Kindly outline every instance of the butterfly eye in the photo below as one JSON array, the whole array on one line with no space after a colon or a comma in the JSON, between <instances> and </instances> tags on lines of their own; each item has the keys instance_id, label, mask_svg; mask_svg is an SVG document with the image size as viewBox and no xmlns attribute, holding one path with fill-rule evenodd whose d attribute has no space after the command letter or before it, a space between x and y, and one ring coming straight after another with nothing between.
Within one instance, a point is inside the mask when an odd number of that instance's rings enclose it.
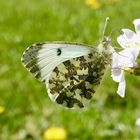
<instances>
[{"instance_id":1,"label":"butterfly eye","mask_svg":"<svg viewBox=\"0 0 140 140\"><path fill-rule=\"evenodd\" d=\"M61 49L59 47L57 50L57 55L60 56L61 54Z\"/></svg>"}]
</instances>

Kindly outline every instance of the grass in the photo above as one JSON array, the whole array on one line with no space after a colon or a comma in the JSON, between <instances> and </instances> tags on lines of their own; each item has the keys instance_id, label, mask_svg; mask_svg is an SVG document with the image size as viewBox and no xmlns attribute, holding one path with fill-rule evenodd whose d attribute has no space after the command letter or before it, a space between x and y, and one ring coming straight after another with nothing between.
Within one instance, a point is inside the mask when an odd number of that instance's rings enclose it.
<instances>
[{"instance_id":1,"label":"grass","mask_svg":"<svg viewBox=\"0 0 140 140\"><path fill-rule=\"evenodd\" d=\"M119 139L126 140L136 140L140 139L140 129L135 124L136 119L140 116L140 112L139 110L140 106L139 102L140 98L139 93L139 89L140 78L130 75L126 75L127 82L126 97L123 99L116 94L117 84L113 82L110 76L110 70L108 70L102 82L89 106L87 108L80 110L72 110L66 109L51 102L48 96L44 85L32 77L23 67L20 61L21 54L30 45L37 42L56 41L64 41L79 42L89 44L97 45L100 40L105 18L108 16L112 19L107 30L108 35L111 31L112 46L119 46L116 42L116 37L120 34L120 30L125 27L133 28L132 22L135 18L139 18L139 9L140 1L136 0L135 2L126 0L111 4L104 0L104 3L101 9L95 10L85 4L85 0L73 0L69 1L61 0L50 0L52 1L44 0L40 1L34 0L20 0L22 1L14 0L11 1L5 0L0 2L0 57L1 61L0 66L0 106L4 107L5 111L0 114L0 140L42 140L44 131L49 127L64 127L67 132L69 140L92 140L96 139L107 140L115 140Z\"/></svg>"}]
</instances>

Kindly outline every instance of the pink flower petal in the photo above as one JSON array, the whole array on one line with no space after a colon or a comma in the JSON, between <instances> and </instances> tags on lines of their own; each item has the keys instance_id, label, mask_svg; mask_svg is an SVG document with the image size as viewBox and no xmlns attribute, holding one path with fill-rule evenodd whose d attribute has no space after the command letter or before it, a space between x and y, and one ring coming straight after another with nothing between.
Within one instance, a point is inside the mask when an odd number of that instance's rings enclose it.
<instances>
[{"instance_id":1,"label":"pink flower petal","mask_svg":"<svg viewBox=\"0 0 140 140\"><path fill-rule=\"evenodd\" d=\"M128 29L122 29L123 33L124 33L125 39L130 40L132 40L136 35L132 30Z\"/></svg>"},{"instance_id":2,"label":"pink flower petal","mask_svg":"<svg viewBox=\"0 0 140 140\"><path fill-rule=\"evenodd\" d=\"M122 70L120 69L112 69L112 75L111 76L114 81L119 82L121 81L121 77L122 75L121 74Z\"/></svg>"},{"instance_id":3,"label":"pink flower petal","mask_svg":"<svg viewBox=\"0 0 140 140\"><path fill-rule=\"evenodd\" d=\"M122 36L121 34L118 38L117 36L117 41L120 45L122 48L126 48L126 40L124 34Z\"/></svg>"},{"instance_id":4,"label":"pink flower petal","mask_svg":"<svg viewBox=\"0 0 140 140\"><path fill-rule=\"evenodd\" d=\"M124 77L123 75L122 80L119 84L117 92L122 98L123 96L124 98L125 94L126 83Z\"/></svg>"}]
</instances>

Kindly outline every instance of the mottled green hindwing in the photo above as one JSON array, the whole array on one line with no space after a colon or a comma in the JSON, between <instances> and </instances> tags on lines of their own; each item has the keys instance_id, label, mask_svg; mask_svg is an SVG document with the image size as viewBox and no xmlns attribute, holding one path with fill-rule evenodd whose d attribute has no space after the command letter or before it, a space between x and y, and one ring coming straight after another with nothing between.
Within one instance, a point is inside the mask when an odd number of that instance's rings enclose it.
<instances>
[{"instance_id":1,"label":"mottled green hindwing","mask_svg":"<svg viewBox=\"0 0 140 140\"><path fill-rule=\"evenodd\" d=\"M106 61L104 57L100 55L97 51L93 51L93 52L87 55L71 59L64 62L58 65L53 71L49 79L48 87L51 95L50 96L55 99L55 100L58 104L62 104L65 106L70 108L77 107L81 108L87 105L87 104L91 99L93 95L95 92L97 86L99 86L102 76L103 75L105 71Z\"/></svg>"}]
</instances>

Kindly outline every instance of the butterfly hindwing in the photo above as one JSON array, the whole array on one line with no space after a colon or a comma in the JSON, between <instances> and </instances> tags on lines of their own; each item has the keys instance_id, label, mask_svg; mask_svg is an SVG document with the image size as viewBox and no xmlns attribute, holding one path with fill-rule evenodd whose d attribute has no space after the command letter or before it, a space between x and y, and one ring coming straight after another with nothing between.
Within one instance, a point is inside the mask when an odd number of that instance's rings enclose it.
<instances>
[{"instance_id":1,"label":"butterfly hindwing","mask_svg":"<svg viewBox=\"0 0 140 140\"><path fill-rule=\"evenodd\" d=\"M52 100L58 103L70 108L77 107L81 108L87 105L87 104L90 100L95 92L96 88L100 83L102 75L104 74L105 68L105 64L104 60L97 51L93 51L93 52L86 55L68 60L60 64L56 67L55 68L50 76L49 80L50 81L46 83L49 95Z\"/></svg>"}]
</instances>

